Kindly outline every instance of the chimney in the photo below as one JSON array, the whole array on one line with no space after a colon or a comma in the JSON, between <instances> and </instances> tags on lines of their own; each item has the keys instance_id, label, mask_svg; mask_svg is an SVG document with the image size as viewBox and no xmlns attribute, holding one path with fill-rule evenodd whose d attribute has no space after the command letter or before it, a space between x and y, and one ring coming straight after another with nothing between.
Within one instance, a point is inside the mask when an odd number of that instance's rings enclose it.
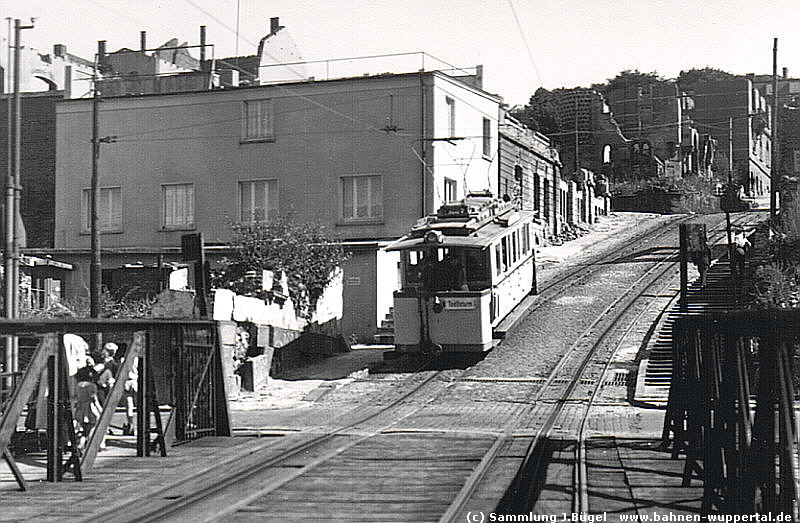
<instances>
[{"instance_id":1,"label":"chimney","mask_svg":"<svg viewBox=\"0 0 800 523\"><path fill-rule=\"evenodd\" d=\"M66 45L62 44L55 44L53 47L53 53L55 57L59 57L63 58L65 57L67 53L67 49Z\"/></svg>"},{"instance_id":2,"label":"chimney","mask_svg":"<svg viewBox=\"0 0 800 523\"><path fill-rule=\"evenodd\" d=\"M64 99L70 99L71 95L72 71L72 66L68 65L64 67L64 82L63 95Z\"/></svg>"},{"instance_id":3,"label":"chimney","mask_svg":"<svg viewBox=\"0 0 800 523\"><path fill-rule=\"evenodd\" d=\"M787 67L783 67L782 70L782 75L784 79L787 79L788 77L788 69Z\"/></svg>"},{"instance_id":4,"label":"chimney","mask_svg":"<svg viewBox=\"0 0 800 523\"><path fill-rule=\"evenodd\" d=\"M202 63L206 60L206 48L205 50L206 42L206 26L201 24L200 29L200 54L201 68L203 67Z\"/></svg>"},{"instance_id":5,"label":"chimney","mask_svg":"<svg viewBox=\"0 0 800 523\"><path fill-rule=\"evenodd\" d=\"M279 17L274 17L270 18L270 34L274 34L278 32L282 27L279 23Z\"/></svg>"},{"instance_id":6,"label":"chimney","mask_svg":"<svg viewBox=\"0 0 800 523\"><path fill-rule=\"evenodd\" d=\"M98 44L96 62L99 66L105 63L106 53L106 40L101 40L96 43Z\"/></svg>"},{"instance_id":7,"label":"chimney","mask_svg":"<svg viewBox=\"0 0 800 523\"><path fill-rule=\"evenodd\" d=\"M141 32L140 30L140 50L143 54L147 48L146 41L146 31L142 30Z\"/></svg>"},{"instance_id":8,"label":"chimney","mask_svg":"<svg viewBox=\"0 0 800 523\"><path fill-rule=\"evenodd\" d=\"M475 75L475 86L479 89L483 89L483 66L484 65L480 64L476 66Z\"/></svg>"}]
</instances>

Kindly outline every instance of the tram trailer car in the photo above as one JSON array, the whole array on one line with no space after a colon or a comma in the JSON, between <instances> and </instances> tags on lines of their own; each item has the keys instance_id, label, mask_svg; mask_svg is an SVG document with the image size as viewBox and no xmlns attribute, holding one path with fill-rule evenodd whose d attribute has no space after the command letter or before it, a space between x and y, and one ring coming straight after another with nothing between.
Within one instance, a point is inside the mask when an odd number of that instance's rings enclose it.
<instances>
[{"instance_id":1,"label":"tram trailer car","mask_svg":"<svg viewBox=\"0 0 800 523\"><path fill-rule=\"evenodd\" d=\"M394 314L395 344L397 352L477 352L489 350L493 345L493 330L528 294L536 292L532 212L519 210L514 203L496 200L487 195L469 196L462 201L443 205L436 214L422 219L414 226L409 234L387 247L391 251L399 251L401 260L401 290L394 292Z\"/></svg>"}]
</instances>

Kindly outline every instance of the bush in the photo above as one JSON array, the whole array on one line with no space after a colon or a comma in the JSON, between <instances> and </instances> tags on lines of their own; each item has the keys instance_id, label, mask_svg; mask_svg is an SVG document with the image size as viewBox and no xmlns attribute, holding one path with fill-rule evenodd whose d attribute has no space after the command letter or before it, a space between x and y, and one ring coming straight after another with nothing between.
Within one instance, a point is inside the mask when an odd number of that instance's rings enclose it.
<instances>
[{"instance_id":1,"label":"bush","mask_svg":"<svg viewBox=\"0 0 800 523\"><path fill-rule=\"evenodd\" d=\"M318 299L336 271L348 257L338 240L328 233L321 224L297 223L288 216L269 221L231 224L233 238L230 244L232 252L220 262L221 268L212 273L212 287L229 289L238 294L270 299L271 293L263 290L260 277L262 270L285 271L288 277L289 294L294 302L300 316L310 318Z\"/></svg>"},{"instance_id":2,"label":"bush","mask_svg":"<svg viewBox=\"0 0 800 523\"><path fill-rule=\"evenodd\" d=\"M755 300L762 308L798 308L800 283L800 265L793 263L773 262L756 268Z\"/></svg>"},{"instance_id":3,"label":"bush","mask_svg":"<svg viewBox=\"0 0 800 523\"><path fill-rule=\"evenodd\" d=\"M150 318L152 308L156 301L156 297L149 297L131 298L127 295L114 297L107 289L103 289L100 298L100 317L113 319L132 318ZM88 297L80 297L55 304L47 309L31 309L24 300L21 301L20 312L20 318L48 318L69 317L86 318L90 317L90 302Z\"/></svg>"}]
</instances>

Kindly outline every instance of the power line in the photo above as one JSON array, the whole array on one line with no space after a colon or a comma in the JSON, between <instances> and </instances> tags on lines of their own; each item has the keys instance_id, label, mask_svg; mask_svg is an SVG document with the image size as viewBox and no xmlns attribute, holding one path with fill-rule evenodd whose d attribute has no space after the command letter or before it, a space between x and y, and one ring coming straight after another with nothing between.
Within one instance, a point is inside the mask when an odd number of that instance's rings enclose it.
<instances>
[{"instance_id":1,"label":"power line","mask_svg":"<svg viewBox=\"0 0 800 523\"><path fill-rule=\"evenodd\" d=\"M514 18L518 29L526 49L527 53L539 82L540 86L544 84L533 56L533 54L529 45L521 24L513 4L512 0L507 0Z\"/></svg>"}]
</instances>

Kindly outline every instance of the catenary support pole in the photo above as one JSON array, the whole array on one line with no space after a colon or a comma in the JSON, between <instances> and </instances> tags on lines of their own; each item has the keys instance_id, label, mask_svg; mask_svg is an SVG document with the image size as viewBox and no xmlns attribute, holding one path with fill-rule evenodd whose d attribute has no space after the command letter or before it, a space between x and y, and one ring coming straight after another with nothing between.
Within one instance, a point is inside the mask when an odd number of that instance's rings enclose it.
<instances>
[{"instance_id":1,"label":"catenary support pole","mask_svg":"<svg viewBox=\"0 0 800 523\"><path fill-rule=\"evenodd\" d=\"M778 126L778 109L777 74L777 53L778 39L774 37L773 54L773 74L772 81L773 103L771 136L772 152L772 159L770 173L770 221L774 226L777 213L777 187L779 180L779 171L778 167L779 161Z\"/></svg>"},{"instance_id":2,"label":"catenary support pole","mask_svg":"<svg viewBox=\"0 0 800 523\"><path fill-rule=\"evenodd\" d=\"M21 31L25 29L32 29L33 25L21 25L20 20L14 19L14 36L13 125L12 172L7 183L6 190L6 254L4 267L6 271L6 290L5 294L6 304L6 317L11 318L17 317L19 310L19 274L20 246L22 242L21 215L21 106L20 79ZM19 370L18 341L16 337L9 337L6 344L10 347L10 371L15 372Z\"/></svg>"},{"instance_id":3,"label":"catenary support pole","mask_svg":"<svg viewBox=\"0 0 800 523\"><path fill-rule=\"evenodd\" d=\"M13 264L12 260L14 231L14 196L13 163L12 155L13 143L12 133L13 129L12 120L12 96L9 88L13 80L11 69L12 58L11 53L11 19L8 18L8 65L9 72L8 76L9 82L6 89L7 105L7 147L6 151L7 159L7 173L5 187L4 214L4 257L3 261L4 273L4 304L3 317L8 318L13 318L13 294L16 288L13 279ZM8 335L5 339L6 359L5 357L6 371L13 371L14 356L13 352L12 337Z\"/></svg>"},{"instance_id":4,"label":"catenary support pole","mask_svg":"<svg viewBox=\"0 0 800 523\"><path fill-rule=\"evenodd\" d=\"M101 54L105 47L105 42L101 40L98 44L98 52L95 59L93 75L92 127L92 164L90 198L90 223L91 245L90 282L90 316L98 319L100 310L101 278L101 264L99 218L98 212L99 198L99 178L98 165L100 148L99 135L99 105L100 97L98 81L98 63L102 58Z\"/></svg>"}]
</instances>

